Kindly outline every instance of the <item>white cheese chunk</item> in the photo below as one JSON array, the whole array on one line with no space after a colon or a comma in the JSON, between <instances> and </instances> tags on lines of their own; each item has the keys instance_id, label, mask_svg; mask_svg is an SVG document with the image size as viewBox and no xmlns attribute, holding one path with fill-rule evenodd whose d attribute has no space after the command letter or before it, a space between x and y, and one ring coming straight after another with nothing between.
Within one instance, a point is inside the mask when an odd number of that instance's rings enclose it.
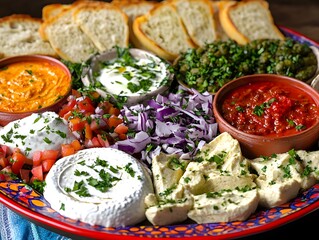
<instances>
[{"instance_id":1,"label":"white cheese chunk","mask_svg":"<svg viewBox=\"0 0 319 240\"><path fill-rule=\"evenodd\" d=\"M65 157L56 162L46 177L46 185L44 189L44 197L50 204L52 208L64 216L93 225L95 224L107 227L114 227L132 225L139 223L145 219L145 210L144 199L149 193L153 193L153 188L150 176L143 165L137 160L131 156L119 150L110 148L93 148L82 150L71 156Z\"/></svg>"},{"instance_id":2,"label":"white cheese chunk","mask_svg":"<svg viewBox=\"0 0 319 240\"><path fill-rule=\"evenodd\" d=\"M237 187L241 188L246 186L252 188L256 187L256 184L254 183L255 175L250 174L248 170L244 172L238 176L231 173L224 173L211 168L211 163L205 161L200 163L196 162L191 162L188 166L180 181L180 183L194 195L199 195L207 192L214 191L218 191L224 189L234 189Z\"/></svg>"},{"instance_id":3,"label":"white cheese chunk","mask_svg":"<svg viewBox=\"0 0 319 240\"><path fill-rule=\"evenodd\" d=\"M291 152L286 153L278 154L271 158L256 158L251 161L252 168L256 170L258 174L258 178L256 179L256 183L260 189L259 191L260 197L260 205L269 208L274 207L287 202L292 199L296 197L299 192L309 188L315 184L316 180L313 176L309 175L307 176L303 174L304 168L299 160L295 159Z\"/></svg>"},{"instance_id":4,"label":"white cheese chunk","mask_svg":"<svg viewBox=\"0 0 319 240\"><path fill-rule=\"evenodd\" d=\"M297 152L296 150L297 155L300 157L301 161L302 164L305 170L305 175L308 174L309 174L319 180L319 151L312 151L310 152L302 150L298 150Z\"/></svg>"},{"instance_id":5,"label":"white cheese chunk","mask_svg":"<svg viewBox=\"0 0 319 240\"><path fill-rule=\"evenodd\" d=\"M188 217L193 220L199 224L205 223L222 222L239 221L243 221L247 219L257 208L259 200L257 189L253 189L248 191L228 190L223 190L218 192L214 192L206 193L200 195L194 196L194 205L193 209L188 212Z\"/></svg>"},{"instance_id":6,"label":"white cheese chunk","mask_svg":"<svg viewBox=\"0 0 319 240\"><path fill-rule=\"evenodd\" d=\"M67 144L72 142L75 138L62 118L58 117L60 116L54 112L45 112L43 113L35 113L29 116L22 119L11 122L2 128L0 130L0 144L7 145L12 151L14 147L18 147L24 155L25 154L28 158L32 158L34 152L38 150L60 150L62 144Z\"/></svg>"},{"instance_id":7,"label":"white cheese chunk","mask_svg":"<svg viewBox=\"0 0 319 240\"><path fill-rule=\"evenodd\" d=\"M189 161L179 159L178 155L169 155L162 153L161 153L152 159L152 165L153 181L155 189L155 193L158 194L165 191L167 189L172 188L177 185L186 168Z\"/></svg>"},{"instance_id":8,"label":"white cheese chunk","mask_svg":"<svg viewBox=\"0 0 319 240\"><path fill-rule=\"evenodd\" d=\"M257 178L256 182L259 188L258 190L260 198L260 200L259 205L266 208L272 208L286 203L297 196L300 190L300 184L297 180L293 179L288 179L284 181L276 181L273 183L266 180L262 180L261 178Z\"/></svg>"},{"instance_id":9,"label":"white cheese chunk","mask_svg":"<svg viewBox=\"0 0 319 240\"><path fill-rule=\"evenodd\" d=\"M157 203L157 204L146 209L146 213L145 213L147 218L153 225L157 225L161 226L168 225L185 221L188 217L187 215L190 209L192 208L193 204L193 199L191 195L186 193L184 197L180 199L176 200L171 199L168 201L161 201ZM152 198L149 195L148 198Z\"/></svg>"},{"instance_id":10,"label":"white cheese chunk","mask_svg":"<svg viewBox=\"0 0 319 240\"><path fill-rule=\"evenodd\" d=\"M218 169L222 173L230 173L234 175L242 175L243 171L249 174L249 165L248 160L243 157L240 146L238 140L234 139L229 133L225 132L219 135L210 142L202 147L199 154L196 155L196 159L203 162L208 161L211 163L210 169Z\"/></svg>"}]
</instances>

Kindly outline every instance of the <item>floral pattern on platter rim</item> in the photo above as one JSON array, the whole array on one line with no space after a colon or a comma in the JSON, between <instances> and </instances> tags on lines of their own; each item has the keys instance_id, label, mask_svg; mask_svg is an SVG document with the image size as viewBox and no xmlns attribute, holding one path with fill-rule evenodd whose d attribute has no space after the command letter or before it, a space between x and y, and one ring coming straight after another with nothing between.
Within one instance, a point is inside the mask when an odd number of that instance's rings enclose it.
<instances>
[{"instance_id":1,"label":"floral pattern on platter rim","mask_svg":"<svg viewBox=\"0 0 319 240\"><path fill-rule=\"evenodd\" d=\"M206 237L222 239L225 238L245 236L264 231L277 227L287 222L298 218L318 208L319 208L319 184L315 185L290 202L274 208L263 210L259 210L248 219L243 221L202 224L189 223L166 226L153 226L148 223L135 226L112 228L107 228L100 226L94 226L70 219L62 216L51 208L49 204L42 196L19 181L14 181L10 182L0 182L0 202L17 212L31 220L47 227L48 229L63 232L68 235L78 235L84 237L91 237L97 239L114 239L118 237L124 238L126 236L131 237L127 239L136 239L156 237L157 238L179 238L183 237L193 239L202 239ZM312 40L294 31L284 27L280 27L285 36L290 37L300 42L319 48L319 44Z\"/></svg>"}]
</instances>

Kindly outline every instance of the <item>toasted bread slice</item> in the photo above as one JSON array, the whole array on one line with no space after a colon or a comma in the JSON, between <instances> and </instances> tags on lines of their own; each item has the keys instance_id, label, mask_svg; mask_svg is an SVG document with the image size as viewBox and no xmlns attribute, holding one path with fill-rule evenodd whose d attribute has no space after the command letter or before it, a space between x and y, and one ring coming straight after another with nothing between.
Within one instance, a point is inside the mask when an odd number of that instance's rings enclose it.
<instances>
[{"instance_id":1,"label":"toasted bread slice","mask_svg":"<svg viewBox=\"0 0 319 240\"><path fill-rule=\"evenodd\" d=\"M73 14L74 20L85 34L88 36L98 49L101 52L108 50L115 46L128 47L129 41L129 35L128 18L119 8L108 3L102 2L96 2L93 4L83 4L77 7Z\"/></svg>"},{"instance_id":2,"label":"toasted bread slice","mask_svg":"<svg viewBox=\"0 0 319 240\"><path fill-rule=\"evenodd\" d=\"M72 7L73 11L77 6L84 4L86 4L89 2L94 2L90 0L77 0L71 4L64 4L56 3L45 5L42 9L42 18L44 22L46 22L52 18L67 10L70 10ZM44 25L41 25L40 29L39 30L40 35L43 40L48 41L48 39L46 35L45 36Z\"/></svg>"},{"instance_id":3,"label":"toasted bread slice","mask_svg":"<svg viewBox=\"0 0 319 240\"><path fill-rule=\"evenodd\" d=\"M71 62L78 63L88 60L90 56L98 52L97 48L95 46L91 40L79 27L73 20L73 13L77 8L74 6L64 10L56 16L53 17L43 23L42 29L46 37L55 51L56 51L61 58Z\"/></svg>"},{"instance_id":4,"label":"toasted bread slice","mask_svg":"<svg viewBox=\"0 0 319 240\"><path fill-rule=\"evenodd\" d=\"M195 46L188 35L178 14L175 8L169 3L165 2L158 5L154 8L147 14L136 18L133 23L133 29L134 33L138 40L144 48L148 50L153 52L162 58L169 61L173 61L183 52L190 48L194 48Z\"/></svg>"},{"instance_id":5,"label":"toasted bread slice","mask_svg":"<svg viewBox=\"0 0 319 240\"><path fill-rule=\"evenodd\" d=\"M56 16L65 10L66 10L72 7L71 6L70 4L64 4L54 3L56 4L51 4L47 5L42 8L42 18L44 22L48 21L49 19L54 17ZM45 36L44 25L40 25L42 26L39 29L39 33L42 39L46 41L48 41L48 39L46 35Z\"/></svg>"},{"instance_id":6,"label":"toasted bread slice","mask_svg":"<svg viewBox=\"0 0 319 240\"><path fill-rule=\"evenodd\" d=\"M210 1L214 12L214 20L216 24L215 23L217 35L217 40L224 41L228 41L229 39L228 35L227 35L222 26L220 20L219 15L220 7L221 9L220 4L222 4L223 1ZM229 0L227 1L230 2Z\"/></svg>"},{"instance_id":7,"label":"toasted bread slice","mask_svg":"<svg viewBox=\"0 0 319 240\"><path fill-rule=\"evenodd\" d=\"M239 2L227 1L223 1L220 5L220 21L222 26L224 30L230 38L234 40L240 44L245 44L251 41L259 39L284 39L284 36L276 26L274 23L273 18L270 12L269 7L267 2L263 0L243 0Z\"/></svg>"},{"instance_id":8,"label":"toasted bread slice","mask_svg":"<svg viewBox=\"0 0 319 240\"><path fill-rule=\"evenodd\" d=\"M121 1L122 2L114 3L114 4L121 8L122 11L128 16L129 32L129 40L134 46L138 48L142 48L142 47L134 34L133 29L133 23L136 18L142 15L146 14L157 5L157 2L145 1L133 1L129 2Z\"/></svg>"},{"instance_id":9,"label":"toasted bread slice","mask_svg":"<svg viewBox=\"0 0 319 240\"><path fill-rule=\"evenodd\" d=\"M28 15L15 14L0 19L0 56L5 57L20 55L35 54L52 56L57 58L57 53L53 49L49 43L42 40L39 34L38 30L42 23L42 19L34 18Z\"/></svg>"},{"instance_id":10,"label":"toasted bread slice","mask_svg":"<svg viewBox=\"0 0 319 240\"><path fill-rule=\"evenodd\" d=\"M55 4L53 4L45 5L42 9L42 17L43 21L47 21L51 18L55 16L56 16L63 11L63 10L68 9L72 6L68 4L53 3Z\"/></svg>"},{"instance_id":11,"label":"toasted bread slice","mask_svg":"<svg viewBox=\"0 0 319 240\"><path fill-rule=\"evenodd\" d=\"M217 38L216 24L214 18L214 11L211 4L209 0L172 0L172 4L175 6L178 13L182 20L187 31L194 43L198 46L203 47L205 44L214 42Z\"/></svg>"}]
</instances>

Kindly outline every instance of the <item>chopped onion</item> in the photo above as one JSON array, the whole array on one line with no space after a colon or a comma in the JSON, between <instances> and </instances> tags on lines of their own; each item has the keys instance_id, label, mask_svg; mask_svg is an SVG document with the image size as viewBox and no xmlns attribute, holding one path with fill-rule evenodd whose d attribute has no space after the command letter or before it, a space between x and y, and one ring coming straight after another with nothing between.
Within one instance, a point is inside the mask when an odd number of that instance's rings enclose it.
<instances>
[{"instance_id":1,"label":"chopped onion","mask_svg":"<svg viewBox=\"0 0 319 240\"><path fill-rule=\"evenodd\" d=\"M141 153L142 160L149 164L154 156L158 155L161 151L167 154L177 154L184 159L192 159L204 144L212 140L217 134L217 124L213 116L212 107L212 102L213 96L206 92L202 94L194 89L192 94L185 91L178 94L170 93L166 96L158 95L153 99L149 100L145 106L140 104L129 107L125 106L121 112L124 119L126 119L128 125L131 130L136 132L135 137L130 137L126 140L116 142L112 147L117 148L132 154Z\"/></svg>"}]
</instances>

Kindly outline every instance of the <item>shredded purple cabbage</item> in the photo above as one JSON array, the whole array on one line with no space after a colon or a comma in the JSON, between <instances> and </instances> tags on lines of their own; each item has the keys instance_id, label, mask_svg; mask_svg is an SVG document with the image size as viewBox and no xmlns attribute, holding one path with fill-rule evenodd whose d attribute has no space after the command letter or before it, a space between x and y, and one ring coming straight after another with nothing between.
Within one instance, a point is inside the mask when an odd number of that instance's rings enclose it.
<instances>
[{"instance_id":1,"label":"shredded purple cabbage","mask_svg":"<svg viewBox=\"0 0 319 240\"><path fill-rule=\"evenodd\" d=\"M206 92L202 94L193 89L193 94L186 92L178 93L180 94L171 93L166 96L158 95L156 98L149 100L147 105L138 104L130 107L124 106L121 112L122 116L127 122L129 128L136 133L134 137L130 137L126 140L116 142L112 147L122 150L130 154L141 153L141 159L148 164L151 164L152 158L162 152L169 154L177 154L183 159L192 159L204 144L214 139L217 134L217 124L213 116L212 107L213 96Z\"/></svg>"}]
</instances>

